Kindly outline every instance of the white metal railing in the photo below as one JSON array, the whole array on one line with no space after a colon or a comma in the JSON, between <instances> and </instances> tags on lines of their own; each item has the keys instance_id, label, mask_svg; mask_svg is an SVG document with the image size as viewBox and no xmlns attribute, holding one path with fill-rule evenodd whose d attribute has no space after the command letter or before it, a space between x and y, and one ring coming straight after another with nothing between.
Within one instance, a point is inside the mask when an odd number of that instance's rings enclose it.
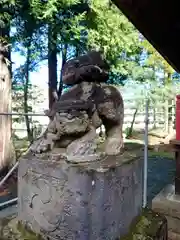
<instances>
[{"instance_id":1,"label":"white metal railing","mask_svg":"<svg viewBox=\"0 0 180 240\"><path fill-rule=\"evenodd\" d=\"M0 116L48 116L43 113L16 113L4 112L0 112Z\"/></svg>"},{"instance_id":2,"label":"white metal railing","mask_svg":"<svg viewBox=\"0 0 180 240\"><path fill-rule=\"evenodd\" d=\"M147 179L148 163L148 132L149 116L149 102L147 99L146 104L146 108L145 121L145 125L144 142L144 169L143 186L143 207L146 207L147 203Z\"/></svg>"},{"instance_id":3,"label":"white metal railing","mask_svg":"<svg viewBox=\"0 0 180 240\"><path fill-rule=\"evenodd\" d=\"M16 163L9 171L6 175L0 182L0 188L4 183L10 176L17 167L18 167L19 163L20 162L16 162ZM10 204L16 203L18 199L19 198L16 198L9 200L2 203L0 203L0 208L7 206Z\"/></svg>"},{"instance_id":4,"label":"white metal railing","mask_svg":"<svg viewBox=\"0 0 180 240\"><path fill-rule=\"evenodd\" d=\"M10 204L17 203L18 199L19 198L15 198L10 200L9 200L2 203L0 203L0 208L2 208L9 205Z\"/></svg>"},{"instance_id":5,"label":"white metal railing","mask_svg":"<svg viewBox=\"0 0 180 240\"><path fill-rule=\"evenodd\" d=\"M17 167L18 167L19 163L20 162L16 162L16 163L9 171L6 175L0 182L0 188L4 183L10 176Z\"/></svg>"}]
</instances>

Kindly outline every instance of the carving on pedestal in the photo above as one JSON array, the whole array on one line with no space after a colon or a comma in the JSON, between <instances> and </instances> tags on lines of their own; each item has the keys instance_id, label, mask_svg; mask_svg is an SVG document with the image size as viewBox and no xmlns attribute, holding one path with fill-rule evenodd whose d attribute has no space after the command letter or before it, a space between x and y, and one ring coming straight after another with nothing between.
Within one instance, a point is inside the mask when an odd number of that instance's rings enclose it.
<instances>
[{"instance_id":1,"label":"carving on pedestal","mask_svg":"<svg viewBox=\"0 0 180 240\"><path fill-rule=\"evenodd\" d=\"M98 239L102 240L111 239L115 239L122 236L127 233L132 220L141 213L142 201L142 180L143 161L136 157L132 162L132 155L125 152L120 156L107 156L98 161L76 164L65 161L57 161L53 162L49 159L44 160L34 157L30 159L26 158L22 159L20 163L19 170L18 200L19 204L18 209L18 218L24 226L26 223L28 227L35 232L51 240L58 239L64 239L91 240ZM23 173L27 170L27 174Z\"/></svg>"}]
</instances>

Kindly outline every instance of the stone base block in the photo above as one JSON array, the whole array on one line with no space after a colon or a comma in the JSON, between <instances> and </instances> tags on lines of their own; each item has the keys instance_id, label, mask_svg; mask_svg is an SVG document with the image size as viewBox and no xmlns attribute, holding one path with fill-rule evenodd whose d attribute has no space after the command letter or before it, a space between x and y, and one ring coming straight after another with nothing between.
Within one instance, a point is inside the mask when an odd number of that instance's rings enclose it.
<instances>
[{"instance_id":1,"label":"stone base block","mask_svg":"<svg viewBox=\"0 0 180 240\"><path fill-rule=\"evenodd\" d=\"M172 239L180 239L180 196L175 195L175 188L173 184L171 184L167 186L153 199L152 204L152 209L157 212L160 213L164 214L166 216L168 223L169 238Z\"/></svg>"},{"instance_id":2,"label":"stone base block","mask_svg":"<svg viewBox=\"0 0 180 240\"><path fill-rule=\"evenodd\" d=\"M142 182L143 163L142 159L135 158L129 154L125 153L119 156L104 157L101 161L76 164L69 163L64 160L58 159L58 155L52 159L50 158L42 160L34 157L30 158L25 158L20 161L18 177L18 218L23 224L30 228L35 232L52 239L58 239L69 240L73 239L80 240L93 240L116 239L126 234L133 219L141 214L142 204Z\"/></svg>"}]
</instances>

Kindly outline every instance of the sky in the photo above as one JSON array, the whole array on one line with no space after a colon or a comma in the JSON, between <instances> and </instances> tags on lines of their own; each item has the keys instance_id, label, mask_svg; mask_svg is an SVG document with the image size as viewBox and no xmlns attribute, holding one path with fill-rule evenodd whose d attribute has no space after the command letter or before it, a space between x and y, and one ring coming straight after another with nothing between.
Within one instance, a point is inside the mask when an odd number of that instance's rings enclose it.
<instances>
[{"instance_id":1,"label":"sky","mask_svg":"<svg viewBox=\"0 0 180 240\"><path fill-rule=\"evenodd\" d=\"M30 79L32 83L33 84L37 85L44 89L44 94L47 94L48 90L48 72L47 63L43 62L40 66L37 72L34 72L30 74ZM20 54L16 52L12 52L11 56L13 64L12 67L13 70L17 68L22 64L25 62L25 57L21 56ZM16 32L16 28L14 27L12 27L11 30L11 35L12 35Z\"/></svg>"},{"instance_id":2,"label":"sky","mask_svg":"<svg viewBox=\"0 0 180 240\"><path fill-rule=\"evenodd\" d=\"M34 72L30 74L30 79L33 85L34 84L40 86L44 88L47 88L48 82L48 70L47 65L44 61L40 66L37 72ZM13 67L12 65L13 70L17 68L22 64L24 63L25 58L20 55L20 54L12 52L12 57Z\"/></svg>"}]
</instances>

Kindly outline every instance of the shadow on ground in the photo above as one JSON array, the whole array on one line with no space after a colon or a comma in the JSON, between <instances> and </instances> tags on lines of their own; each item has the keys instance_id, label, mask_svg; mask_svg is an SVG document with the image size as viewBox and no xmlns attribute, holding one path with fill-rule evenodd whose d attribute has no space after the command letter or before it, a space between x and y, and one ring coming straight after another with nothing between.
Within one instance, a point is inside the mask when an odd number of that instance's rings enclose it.
<instances>
[{"instance_id":1,"label":"shadow on ground","mask_svg":"<svg viewBox=\"0 0 180 240\"><path fill-rule=\"evenodd\" d=\"M151 205L151 202L154 197L168 184L173 182L174 181L175 171L175 161L172 157L168 157L167 153L163 151L161 152L156 152L152 150L149 150L148 165L148 175L147 192L147 196L149 205ZM141 144L135 143L126 143L125 146L127 150L132 150L137 152L144 148L145 147Z\"/></svg>"},{"instance_id":2,"label":"shadow on ground","mask_svg":"<svg viewBox=\"0 0 180 240\"><path fill-rule=\"evenodd\" d=\"M150 204L152 199L168 184L173 182L174 181L175 173L175 160L158 156L153 156L155 157L149 157L148 162L148 186L147 191L148 203Z\"/></svg>"}]
</instances>

